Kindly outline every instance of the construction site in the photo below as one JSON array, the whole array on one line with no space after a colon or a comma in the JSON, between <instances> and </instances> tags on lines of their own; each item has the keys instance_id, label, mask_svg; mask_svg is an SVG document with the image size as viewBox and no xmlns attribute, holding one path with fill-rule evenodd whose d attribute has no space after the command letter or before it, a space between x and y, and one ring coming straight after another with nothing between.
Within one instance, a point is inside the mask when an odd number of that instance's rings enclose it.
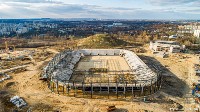
<instances>
[{"instance_id":1,"label":"construction site","mask_svg":"<svg viewBox=\"0 0 200 112\"><path fill-rule=\"evenodd\" d=\"M93 94L98 93L96 94L108 95L108 98L115 93L118 99L118 95L123 95L126 99L127 95L134 96L139 96L151 94L155 92L160 89L161 81L161 76L158 71L152 71L137 55L132 52L127 50L113 49L83 49L75 51L65 51L61 53L56 55L50 63L45 67L44 74L44 78L47 78L49 88L53 91L58 93L67 94L73 93L75 97L78 94L83 96L89 93L90 97L93 98ZM81 93L76 91L81 90Z\"/></svg>"},{"instance_id":2,"label":"construction site","mask_svg":"<svg viewBox=\"0 0 200 112\"><path fill-rule=\"evenodd\" d=\"M135 112L145 112L152 111L158 112L181 111L192 112L199 108L197 102L199 93L192 86L194 82L198 85L199 59L198 55L178 53L172 53L166 58L158 57L149 50L149 46L144 46L145 52L138 52L141 51L140 47L127 47L123 49L118 49L114 48L110 49L105 48L101 49L75 49L61 48L65 45L60 45L39 47L37 48L16 48L15 51L10 50L0 53L6 55L16 52L20 52L19 54L25 56L22 58L17 58L7 59L3 57L0 62L1 66L0 71L0 112L18 111L22 112L29 111L37 112L42 111L91 112L104 112L108 110L108 108L115 108L115 112L122 112L126 111ZM194 95L192 95L192 90L196 91ZM22 51L26 52L24 55Z\"/></svg>"}]
</instances>

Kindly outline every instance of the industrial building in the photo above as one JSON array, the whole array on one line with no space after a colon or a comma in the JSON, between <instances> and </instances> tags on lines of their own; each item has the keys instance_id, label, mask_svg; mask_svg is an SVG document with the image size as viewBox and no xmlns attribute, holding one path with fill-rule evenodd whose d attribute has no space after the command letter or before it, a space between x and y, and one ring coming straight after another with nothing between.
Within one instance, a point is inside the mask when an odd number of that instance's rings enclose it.
<instances>
[{"instance_id":1,"label":"industrial building","mask_svg":"<svg viewBox=\"0 0 200 112\"><path fill-rule=\"evenodd\" d=\"M150 49L154 52L160 52L173 53L177 53L181 52L181 49L182 51L185 47L184 46L180 46L177 42L173 41L156 41L154 42L150 42Z\"/></svg>"}]
</instances>

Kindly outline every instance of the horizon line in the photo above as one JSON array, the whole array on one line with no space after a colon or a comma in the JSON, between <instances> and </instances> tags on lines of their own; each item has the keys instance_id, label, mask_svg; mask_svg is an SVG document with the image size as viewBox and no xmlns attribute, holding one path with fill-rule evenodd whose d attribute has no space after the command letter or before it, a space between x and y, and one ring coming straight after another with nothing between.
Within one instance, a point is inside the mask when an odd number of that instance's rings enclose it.
<instances>
[{"instance_id":1,"label":"horizon line","mask_svg":"<svg viewBox=\"0 0 200 112\"><path fill-rule=\"evenodd\" d=\"M147 20L152 21L150 20L157 21L199 21L200 19L147 19L143 18L139 19L130 19L116 18L77 18L79 17L73 18L55 18L51 17L53 18L45 17L31 18L2 18L1 16L0 20L6 20L7 19L14 20L19 19L17 20L24 19L30 20L33 19L89 19L104 20Z\"/></svg>"}]
</instances>

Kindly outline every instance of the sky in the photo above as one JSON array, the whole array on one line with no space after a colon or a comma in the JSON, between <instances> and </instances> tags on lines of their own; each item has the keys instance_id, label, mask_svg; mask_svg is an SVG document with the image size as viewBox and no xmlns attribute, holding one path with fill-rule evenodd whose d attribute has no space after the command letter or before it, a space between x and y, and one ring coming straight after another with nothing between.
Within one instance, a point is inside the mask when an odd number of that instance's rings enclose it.
<instances>
[{"instance_id":1,"label":"sky","mask_svg":"<svg viewBox=\"0 0 200 112\"><path fill-rule=\"evenodd\" d=\"M0 0L0 18L6 19L25 18L89 18L110 19L163 19L168 20L173 19L200 19L200 0Z\"/></svg>"}]
</instances>

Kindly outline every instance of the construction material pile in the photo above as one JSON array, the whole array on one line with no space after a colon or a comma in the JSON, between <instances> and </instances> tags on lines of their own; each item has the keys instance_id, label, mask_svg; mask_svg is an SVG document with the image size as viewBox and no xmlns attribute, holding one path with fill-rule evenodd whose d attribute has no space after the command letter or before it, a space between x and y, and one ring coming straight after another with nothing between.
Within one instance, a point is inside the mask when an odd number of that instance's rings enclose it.
<instances>
[{"instance_id":1,"label":"construction material pile","mask_svg":"<svg viewBox=\"0 0 200 112\"><path fill-rule=\"evenodd\" d=\"M27 105L27 104L23 99L18 96L15 96L11 98L10 101L11 102L19 108L21 108Z\"/></svg>"},{"instance_id":2,"label":"construction material pile","mask_svg":"<svg viewBox=\"0 0 200 112\"><path fill-rule=\"evenodd\" d=\"M2 75L4 77L0 79L0 82L4 82L2 81L7 80L11 78L10 75L6 74Z\"/></svg>"},{"instance_id":3,"label":"construction material pile","mask_svg":"<svg viewBox=\"0 0 200 112\"><path fill-rule=\"evenodd\" d=\"M22 59L29 56L30 55L31 55L36 51L24 50L22 51L17 51L6 53L4 53L0 54L1 60L9 60Z\"/></svg>"}]
</instances>

